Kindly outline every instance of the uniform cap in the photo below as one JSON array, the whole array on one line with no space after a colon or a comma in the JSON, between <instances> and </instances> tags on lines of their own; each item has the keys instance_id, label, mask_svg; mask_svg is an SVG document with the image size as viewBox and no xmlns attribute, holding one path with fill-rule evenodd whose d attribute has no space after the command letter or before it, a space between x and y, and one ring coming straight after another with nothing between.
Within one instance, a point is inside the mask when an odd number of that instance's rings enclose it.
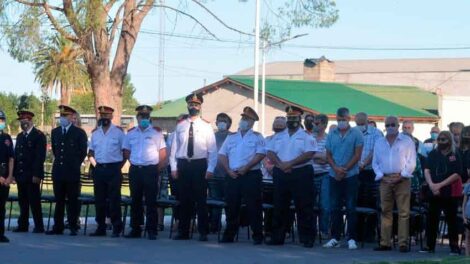
<instances>
[{"instance_id":1,"label":"uniform cap","mask_svg":"<svg viewBox=\"0 0 470 264\"><path fill-rule=\"evenodd\" d=\"M286 112L287 116L301 116L303 114L303 110L298 107L294 106L289 106L287 107L286 108Z\"/></svg>"},{"instance_id":2,"label":"uniform cap","mask_svg":"<svg viewBox=\"0 0 470 264\"><path fill-rule=\"evenodd\" d=\"M137 107L136 106L135 111L139 112L137 113L139 114L150 114L153 110L153 108L147 105L141 105Z\"/></svg>"},{"instance_id":3,"label":"uniform cap","mask_svg":"<svg viewBox=\"0 0 470 264\"><path fill-rule=\"evenodd\" d=\"M17 112L18 117L17 120L27 119L29 120L33 120L31 119L35 116L33 112L26 110L22 110Z\"/></svg>"},{"instance_id":4,"label":"uniform cap","mask_svg":"<svg viewBox=\"0 0 470 264\"><path fill-rule=\"evenodd\" d=\"M186 100L187 103L195 103L202 104L203 102L203 98L201 94L191 93L193 94L188 95L185 100Z\"/></svg>"},{"instance_id":5,"label":"uniform cap","mask_svg":"<svg viewBox=\"0 0 470 264\"><path fill-rule=\"evenodd\" d=\"M59 105L58 107L61 115L68 115L77 113L77 111L71 107L66 105Z\"/></svg>"},{"instance_id":6,"label":"uniform cap","mask_svg":"<svg viewBox=\"0 0 470 264\"><path fill-rule=\"evenodd\" d=\"M98 108L98 112L101 114L112 114L114 111L114 109L110 107L106 106L99 106Z\"/></svg>"},{"instance_id":7,"label":"uniform cap","mask_svg":"<svg viewBox=\"0 0 470 264\"><path fill-rule=\"evenodd\" d=\"M5 121L6 117L6 114L2 111L0 109L0 119L4 119Z\"/></svg>"},{"instance_id":8,"label":"uniform cap","mask_svg":"<svg viewBox=\"0 0 470 264\"><path fill-rule=\"evenodd\" d=\"M256 110L254 110L250 107L246 106L243 110L243 114L242 112L241 116L245 116L255 121L259 121L259 117L255 111Z\"/></svg>"}]
</instances>

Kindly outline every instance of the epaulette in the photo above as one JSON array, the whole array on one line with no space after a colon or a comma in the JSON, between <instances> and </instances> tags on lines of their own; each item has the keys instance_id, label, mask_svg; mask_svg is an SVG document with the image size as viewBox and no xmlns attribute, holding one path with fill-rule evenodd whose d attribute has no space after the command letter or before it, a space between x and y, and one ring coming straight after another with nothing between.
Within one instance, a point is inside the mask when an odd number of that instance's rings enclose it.
<instances>
[{"instance_id":1,"label":"epaulette","mask_svg":"<svg viewBox=\"0 0 470 264\"><path fill-rule=\"evenodd\" d=\"M254 134L259 136L262 135L262 134L256 131L253 131Z\"/></svg>"},{"instance_id":2,"label":"epaulette","mask_svg":"<svg viewBox=\"0 0 470 264\"><path fill-rule=\"evenodd\" d=\"M228 135L233 135L237 134L237 132L228 132Z\"/></svg>"},{"instance_id":3,"label":"epaulette","mask_svg":"<svg viewBox=\"0 0 470 264\"><path fill-rule=\"evenodd\" d=\"M116 128L117 128L123 132L124 132L124 129L120 126L116 126Z\"/></svg>"},{"instance_id":4,"label":"epaulette","mask_svg":"<svg viewBox=\"0 0 470 264\"><path fill-rule=\"evenodd\" d=\"M158 132L161 132L162 130L160 127L156 126L155 126L152 128Z\"/></svg>"},{"instance_id":5,"label":"epaulette","mask_svg":"<svg viewBox=\"0 0 470 264\"><path fill-rule=\"evenodd\" d=\"M135 129L137 127L133 127L129 129L128 132L128 133Z\"/></svg>"},{"instance_id":6,"label":"epaulette","mask_svg":"<svg viewBox=\"0 0 470 264\"><path fill-rule=\"evenodd\" d=\"M91 133L94 133L98 128L99 127L95 127L92 131L91 129Z\"/></svg>"},{"instance_id":7,"label":"epaulette","mask_svg":"<svg viewBox=\"0 0 470 264\"><path fill-rule=\"evenodd\" d=\"M201 117L201 120L205 121L205 122L209 124L211 123L207 120Z\"/></svg>"}]
</instances>

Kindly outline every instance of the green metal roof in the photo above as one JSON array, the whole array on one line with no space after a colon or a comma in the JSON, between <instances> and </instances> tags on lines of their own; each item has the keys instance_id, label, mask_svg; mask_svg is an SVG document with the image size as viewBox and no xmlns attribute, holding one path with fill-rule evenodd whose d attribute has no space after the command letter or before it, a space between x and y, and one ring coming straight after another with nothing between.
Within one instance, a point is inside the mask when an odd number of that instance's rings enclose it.
<instances>
[{"instance_id":1,"label":"green metal roof","mask_svg":"<svg viewBox=\"0 0 470 264\"><path fill-rule=\"evenodd\" d=\"M170 102L168 102L162 105L160 109L156 109L151 113L151 117L158 118L163 118L176 117L180 115L182 113L186 113L187 111L187 106L184 96L183 98L177 99Z\"/></svg>"},{"instance_id":2,"label":"green metal roof","mask_svg":"<svg viewBox=\"0 0 470 264\"><path fill-rule=\"evenodd\" d=\"M365 112L372 116L383 116L394 115L402 117L429 118L438 118L433 112L437 112L437 106L438 100L436 95L425 91L415 87L353 84L332 83L326 82L266 79L266 92L271 95L304 107L326 114L335 114L338 107L344 106L349 108L352 113ZM237 77L229 77L229 78L246 86L253 87L253 78Z\"/></svg>"}]
</instances>

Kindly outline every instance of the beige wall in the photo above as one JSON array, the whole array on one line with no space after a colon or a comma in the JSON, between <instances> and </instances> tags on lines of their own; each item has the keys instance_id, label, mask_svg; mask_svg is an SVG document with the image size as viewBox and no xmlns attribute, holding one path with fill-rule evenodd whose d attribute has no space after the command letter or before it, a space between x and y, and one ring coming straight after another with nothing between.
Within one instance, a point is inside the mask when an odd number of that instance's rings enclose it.
<instances>
[{"instance_id":1,"label":"beige wall","mask_svg":"<svg viewBox=\"0 0 470 264\"><path fill-rule=\"evenodd\" d=\"M242 111L245 106L253 107L254 103L253 97L253 93L251 90L243 89L231 84L228 85L225 85L221 88L210 92L204 95L204 103L202 107L202 117L211 123L211 124L215 129L215 120L218 113L225 112L232 118L232 124L231 131L237 131L238 125ZM272 123L276 116L285 116L285 105L274 101L266 97L266 134L270 136ZM261 120L261 105L258 114ZM259 126L261 130L261 124Z\"/></svg>"}]
</instances>

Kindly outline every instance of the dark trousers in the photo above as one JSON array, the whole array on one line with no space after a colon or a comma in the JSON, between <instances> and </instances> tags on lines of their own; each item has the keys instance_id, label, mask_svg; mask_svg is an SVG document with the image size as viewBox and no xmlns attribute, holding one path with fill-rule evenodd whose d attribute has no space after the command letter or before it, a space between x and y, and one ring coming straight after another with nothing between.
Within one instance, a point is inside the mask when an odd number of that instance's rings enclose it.
<instances>
[{"instance_id":1,"label":"dark trousers","mask_svg":"<svg viewBox=\"0 0 470 264\"><path fill-rule=\"evenodd\" d=\"M331 228L332 237L337 240L340 240L343 228L343 216L342 207L345 206L346 208L346 214L348 226L348 239L352 239L356 240L356 231L357 217L356 210L358 186L358 179L357 175L355 175L338 181L333 177L330 178L330 193L332 224L332 230Z\"/></svg>"},{"instance_id":2,"label":"dark trousers","mask_svg":"<svg viewBox=\"0 0 470 264\"><path fill-rule=\"evenodd\" d=\"M208 197L209 199L218 200L224 200L225 194L224 195L225 189L225 178L215 178L211 181L209 181L208 186ZM210 228L211 232L216 232L219 230L220 226L220 221L222 213L222 208L217 208L215 207L210 210L209 215Z\"/></svg>"},{"instance_id":3,"label":"dark trousers","mask_svg":"<svg viewBox=\"0 0 470 264\"><path fill-rule=\"evenodd\" d=\"M112 223L114 232L120 232L122 228L121 209L121 181L122 177L121 172L121 163L98 164L94 171L93 177L94 183L95 204L96 216L96 221L100 230L106 230L106 216L109 215Z\"/></svg>"},{"instance_id":4,"label":"dark trousers","mask_svg":"<svg viewBox=\"0 0 470 264\"><path fill-rule=\"evenodd\" d=\"M297 216L298 224L299 239L301 243L305 243L312 242L315 237L315 233L316 225L314 221L314 197L313 174L313 169L311 164L300 168L293 169L291 173L285 173L275 166L273 172L274 194L273 230L272 240L278 242L283 243L285 238L286 231L288 231L291 199L293 199Z\"/></svg>"},{"instance_id":5,"label":"dark trousers","mask_svg":"<svg viewBox=\"0 0 470 264\"><path fill-rule=\"evenodd\" d=\"M435 249L436 242L438 229L439 225L439 219L442 211L444 211L445 219L447 223L448 232L449 238L449 244L451 249L458 249L458 240L457 217L458 199L450 197L431 197L429 200L429 208L427 218L427 227L426 231L427 243L428 248L432 250Z\"/></svg>"},{"instance_id":6,"label":"dark trousers","mask_svg":"<svg viewBox=\"0 0 470 264\"><path fill-rule=\"evenodd\" d=\"M179 233L185 236L189 234L190 223L196 207L198 223L198 232L201 234L206 234L208 230L208 216L206 200L207 198L207 182L205 178L207 167L207 159L192 160L190 161L182 159L178 159L177 165L178 175L178 193L180 201L180 216Z\"/></svg>"},{"instance_id":7,"label":"dark trousers","mask_svg":"<svg viewBox=\"0 0 470 264\"><path fill-rule=\"evenodd\" d=\"M234 237L238 230L240 218L240 207L243 200L246 205L248 219L252 230L254 239L263 239L262 228L262 174L260 170L251 170L247 174L242 175L235 179L228 176L226 178L226 204L227 202L226 215L227 227L224 235L228 236L232 238Z\"/></svg>"},{"instance_id":8,"label":"dark trousers","mask_svg":"<svg viewBox=\"0 0 470 264\"><path fill-rule=\"evenodd\" d=\"M129 173L131 200L131 219L130 223L132 230L140 232L141 230L141 226L144 222L144 215L143 200L145 200L146 229L148 232L157 233L157 210L158 182L159 176L158 165L141 166L131 165Z\"/></svg>"},{"instance_id":9,"label":"dark trousers","mask_svg":"<svg viewBox=\"0 0 470 264\"><path fill-rule=\"evenodd\" d=\"M28 229L29 223L29 209L31 208L32 215L34 220L35 228L40 230L44 229L41 201L40 184L36 184L31 182L17 182L18 198L20 210L20 214L18 220L18 229Z\"/></svg>"},{"instance_id":10,"label":"dark trousers","mask_svg":"<svg viewBox=\"0 0 470 264\"><path fill-rule=\"evenodd\" d=\"M362 170L358 175L358 195L357 206L362 207L375 209L379 208L379 200L378 182L375 181L375 174L373 170ZM365 220L366 215L361 214L357 216L357 234L359 235L364 234L365 237L358 237L359 242L364 239L369 242L373 242L375 238L375 231L377 228L377 220L376 216L368 216ZM362 230L364 227L364 221L367 221L366 226L366 230Z\"/></svg>"},{"instance_id":11,"label":"dark trousers","mask_svg":"<svg viewBox=\"0 0 470 264\"><path fill-rule=\"evenodd\" d=\"M54 225L53 229L60 232L64 230L64 217L65 207L67 207L67 219L71 230L72 229L78 229L78 219L79 215L80 205L78 198L80 194L80 181L73 182L63 181L59 181L55 180L53 183L53 189L56 202L54 216Z\"/></svg>"},{"instance_id":12,"label":"dark trousers","mask_svg":"<svg viewBox=\"0 0 470 264\"><path fill-rule=\"evenodd\" d=\"M3 236L4 234L5 229L4 224L5 220L6 208L5 208L9 193L9 187L3 186L4 185L0 186L0 236Z\"/></svg>"}]
</instances>

